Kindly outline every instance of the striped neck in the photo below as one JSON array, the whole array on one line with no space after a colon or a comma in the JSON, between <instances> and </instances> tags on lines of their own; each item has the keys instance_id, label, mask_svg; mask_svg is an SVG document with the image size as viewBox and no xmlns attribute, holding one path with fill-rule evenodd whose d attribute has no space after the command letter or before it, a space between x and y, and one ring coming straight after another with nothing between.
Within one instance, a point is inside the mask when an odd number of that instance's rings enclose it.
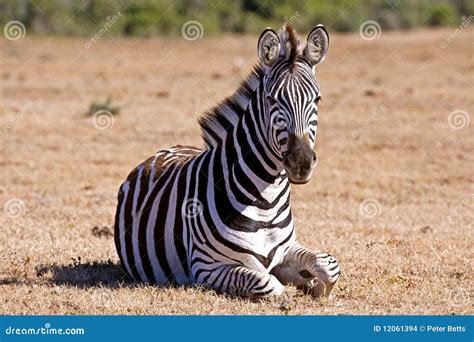
<instances>
[{"instance_id":1,"label":"striped neck","mask_svg":"<svg viewBox=\"0 0 474 342\"><path fill-rule=\"evenodd\" d=\"M223 179L215 186L223 188L224 182L226 190L234 204L249 205L263 209L274 207L277 203L289 190L289 183L283 165L281 157L272 149L268 139L268 124L265 118L269 117L263 94L264 79L260 69L255 69L251 76L245 81L235 94L216 107L200 121L208 151L216 154L215 165L222 165L222 173L217 171Z\"/></svg>"}]
</instances>

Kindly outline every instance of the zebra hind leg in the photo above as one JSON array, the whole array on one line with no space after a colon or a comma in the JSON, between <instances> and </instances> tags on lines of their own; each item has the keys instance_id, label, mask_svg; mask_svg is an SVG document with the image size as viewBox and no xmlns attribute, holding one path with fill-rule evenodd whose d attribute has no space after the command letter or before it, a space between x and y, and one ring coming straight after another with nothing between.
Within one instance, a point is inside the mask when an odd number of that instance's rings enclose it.
<instances>
[{"instance_id":1,"label":"zebra hind leg","mask_svg":"<svg viewBox=\"0 0 474 342\"><path fill-rule=\"evenodd\" d=\"M204 283L217 291L244 297L253 297L276 296L281 295L284 291L284 287L276 277L270 274L261 273L242 266L230 265L226 265L211 271L210 273L205 272L198 278L198 282ZM206 274L207 274L201 282L199 278L200 278Z\"/></svg>"},{"instance_id":2,"label":"zebra hind leg","mask_svg":"<svg viewBox=\"0 0 474 342\"><path fill-rule=\"evenodd\" d=\"M296 243L289 250L282 263L274 268L271 273L275 275L283 284L291 284L295 285L305 293L317 297L329 297L340 275L340 269L336 258L326 253L316 253Z\"/></svg>"}]
</instances>

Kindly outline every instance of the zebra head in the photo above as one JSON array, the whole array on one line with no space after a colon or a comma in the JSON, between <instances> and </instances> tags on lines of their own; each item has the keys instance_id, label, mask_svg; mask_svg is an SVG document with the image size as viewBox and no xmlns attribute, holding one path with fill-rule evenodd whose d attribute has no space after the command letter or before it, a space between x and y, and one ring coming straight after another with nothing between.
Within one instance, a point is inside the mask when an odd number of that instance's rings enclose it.
<instances>
[{"instance_id":1,"label":"zebra head","mask_svg":"<svg viewBox=\"0 0 474 342\"><path fill-rule=\"evenodd\" d=\"M272 150L280 159L291 183L302 184L308 182L316 165L317 157L313 149L316 139L318 104L321 97L319 85L315 77L315 66L323 61L327 53L329 41L328 33L322 25L315 26L309 33L305 47L300 46L296 33L291 26L285 25L278 35L273 29L265 29L258 40L258 53L264 74L263 78L264 124L267 130L269 143Z\"/></svg>"}]
</instances>

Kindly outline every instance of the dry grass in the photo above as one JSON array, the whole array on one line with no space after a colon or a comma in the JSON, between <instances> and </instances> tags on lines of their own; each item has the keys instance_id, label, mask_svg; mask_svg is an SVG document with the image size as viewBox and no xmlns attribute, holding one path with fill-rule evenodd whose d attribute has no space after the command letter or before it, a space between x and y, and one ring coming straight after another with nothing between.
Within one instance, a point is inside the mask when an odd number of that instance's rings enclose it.
<instances>
[{"instance_id":1,"label":"dry grass","mask_svg":"<svg viewBox=\"0 0 474 342\"><path fill-rule=\"evenodd\" d=\"M256 59L256 37L225 37L195 42L167 40L101 40L86 51L81 40L63 39L24 39L13 43L1 41L0 102L0 204L6 208L0 215L0 314L436 314L473 314L473 150L473 125L456 131L448 124L448 114L459 108L474 116L473 88L474 64L469 51L474 30L465 29L445 50L438 45L451 34L450 30L385 33L376 41L366 42L357 35L333 35L329 56L318 72L323 92L317 151L320 159L317 173L309 185L294 188L293 206L299 240L309 247L336 254L344 270L331 302L313 300L290 288L283 298L260 301L231 298L198 288L159 288L128 283L119 269L111 235L117 188L132 167L159 149L178 143L201 145L195 117L200 111L232 91ZM92 102L109 97L123 110L109 129L97 130L85 113ZM359 205L368 198L379 202L381 210L372 219L361 214ZM11 199L20 199L17 213Z\"/></svg>"}]
</instances>

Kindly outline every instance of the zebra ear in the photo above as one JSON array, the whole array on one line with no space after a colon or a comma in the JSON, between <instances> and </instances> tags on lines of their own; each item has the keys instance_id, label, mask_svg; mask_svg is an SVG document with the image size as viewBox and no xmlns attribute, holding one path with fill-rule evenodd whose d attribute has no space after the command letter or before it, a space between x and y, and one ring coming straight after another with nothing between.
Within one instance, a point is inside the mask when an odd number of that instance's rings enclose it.
<instances>
[{"instance_id":1,"label":"zebra ear","mask_svg":"<svg viewBox=\"0 0 474 342\"><path fill-rule=\"evenodd\" d=\"M318 25L313 28L309 34L307 39L307 43L303 53L308 62L314 67L323 61L327 53L329 44L329 36L326 30L323 25Z\"/></svg>"},{"instance_id":2,"label":"zebra ear","mask_svg":"<svg viewBox=\"0 0 474 342\"><path fill-rule=\"evenodd\" d=\"M258 41L258 56L261 62L266 66L270 67L277 61L280 51L280 40L276 32L270 28L266 28L262 33Z\"/></svg>"}]
</instances>

